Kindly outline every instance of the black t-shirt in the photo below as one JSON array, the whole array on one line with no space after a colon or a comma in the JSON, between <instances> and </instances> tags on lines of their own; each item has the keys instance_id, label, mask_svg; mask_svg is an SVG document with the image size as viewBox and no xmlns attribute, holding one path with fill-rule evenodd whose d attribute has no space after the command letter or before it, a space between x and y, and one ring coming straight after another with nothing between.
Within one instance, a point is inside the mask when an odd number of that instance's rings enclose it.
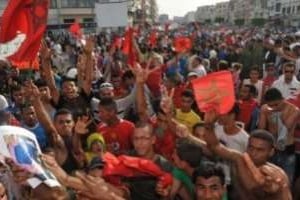
<instances>
[{"instance_id":1,"label":"black t-shirt","mask_svg":"<svg viewBox=\"0 0 300 200\"><path fill-rule=\"evenodd\" d=\"M157 179L158 178L154 177L148 176L150 177L143 177L125 178L123 181L128 184L128 188L129 186L131 200L158 200L162 197L158 195L155 190L156 189ZM163 157L159 155L156 155L155 163L164 171L172 173L173 167L169 161L168 161Z\"/></svg>"},{"instance_id":2,"label":"black t-shirt","mask_svg":"<svg viewBox=\"0 0 300 200\"><path fill-rule=\"evenodd\" d=\"M60 109L64 108L70 110L72 113L74 117L84 115L89 112L89 104L91 97L92 96L88 96L82 89L81 91L77 97L72 99L66 98L66 97L61 95L57 104L56 107L57 110Z\"/></svg>"}]
</instances>

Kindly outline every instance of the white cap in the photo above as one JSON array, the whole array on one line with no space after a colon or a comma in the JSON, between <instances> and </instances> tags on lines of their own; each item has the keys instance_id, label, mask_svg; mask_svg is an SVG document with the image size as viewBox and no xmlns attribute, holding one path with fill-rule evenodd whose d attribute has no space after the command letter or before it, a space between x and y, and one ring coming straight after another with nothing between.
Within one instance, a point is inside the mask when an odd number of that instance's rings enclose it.
<instances>
[{"instance_id":1,"label":"white cap","mask_svg":"<svg viewBox=\"0 0 300 200\"><path fill-rule=\"evenodd\" d=\"M293 43L288 47L292 50L296 47L300 47L300 43L298 42L294 43Z\"/></svg>"},{"instance_id":2,"label":"white cap","mask_svg":"<svg viewBox=\"0 0 300 200\"><path fill-rule=\"evenodd\" d=\"M298 31L294 34L296 37L300 37L300 31Z\"/></svg>"},{"instance_id":3,"label":"white cap","mask_svg":"<svg viewBox=\"0 0 300 200\"><path fill-rule=\"evenodd\" d=\"M199 75L195 72L189 72L187 76L188 77L194 76L199 77Z\"/></svg>"},{"instance_id":4,"label":"white cap","mask_svg":"<svg viewBox=\"0 0 300 200\"><path fill-rule=\"evenodd\" d=\"M4 111L9 107L8 103L6 99L3 95L0 95L0 111Z\"/></svg>"},{"instance_id":5,"label":"white cap","mask_svg":"<svg viewBox=\"0 0 300 200\"><path fill-rule=\"evenodd\" d=\"M71 70L70 68L66 74L67 79L68 78L75 79L78 73L77 68L71 68Z\"/></svg>"}]
</instances>

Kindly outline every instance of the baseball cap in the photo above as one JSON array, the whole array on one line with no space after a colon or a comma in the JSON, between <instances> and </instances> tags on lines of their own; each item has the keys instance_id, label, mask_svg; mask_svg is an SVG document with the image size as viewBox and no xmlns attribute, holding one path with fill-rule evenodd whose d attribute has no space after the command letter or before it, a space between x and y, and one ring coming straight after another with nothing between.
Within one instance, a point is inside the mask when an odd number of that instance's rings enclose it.
<instances>
[{"instance_id":1,"label":"baseball cap","mask_svg":"<svg viewBox=\"0 0 300 200\"><path fill-rule=\"evenodd\" d=\"M67 73L66 76L67 77L73 79L75 79L76 78L78 73L77 68L73 68L75 67L71 68L70 68Z\"/></svg>"},{"instance_id":2,"label":"baseball cap","mask_svg":"<svg viewBox=\"0 0 300 200\"><path fill-rule=\"evenodd\" d=\"M114 89L113 85L111 83L105 82L106 83L102 83L100 86L100 90L103 89Z\"/></svg>"},{"instance_id":3,"label":"baseball cap","mask_svg":"<svg viewBox=\"0 0 300 200\"><path fill-rule=\"evenodd\" d=\"M198 74L195 72L189 72L187 76L188 77L194 76L198 77Z\"/></svg>"},{"instance_id":4,"label":"baseball cap","mask_svg":"<svg viewBox=\"0 0 300 200\"><path fill-rule=\"evenodd\" d=\"M103 169L106 163L105 164L105 160L104 162L103 159L99 157L94 157L91 161L87 168L88 171L99 168L102 169Z\"/></svg>"}]
</instances>

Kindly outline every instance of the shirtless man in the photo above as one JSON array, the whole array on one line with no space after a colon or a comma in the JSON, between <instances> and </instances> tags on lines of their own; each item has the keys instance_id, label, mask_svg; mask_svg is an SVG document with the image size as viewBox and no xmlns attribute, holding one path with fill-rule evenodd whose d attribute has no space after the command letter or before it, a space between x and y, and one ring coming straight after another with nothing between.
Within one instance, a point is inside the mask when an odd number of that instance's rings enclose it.
<instances>
[{"instance_id":1,"label":"shirtless man","mask_svg":"<svg viewBox=\"0 0 300 200\"><path fill-rule=\"evenodd\" d=\"M295 156L294 133L295 129L299 116L299 112L298 108L290 103L284 99L280 91L275 88L270 88L266 93L264 97L266 104L262 106L261 111L259 123L258 128L268 130L275 138L275 154L272 160L273 163L279 166L286 172L288 176L290 181L293 181L293 177L295 169Z\"/></svg>"},{"instance_id":2,"label":"shirtless man","mask_svg":"<svg viewBox=\"0 0 300 200\"><path fill-rule=\"evenodd\" d=\"M206 130L205 133L205 140L210 151L224 159L233 162L235 167L236 177L234 177L234 183L236 191L239 193L237 199L244 200L290 200L292 199L289 187L289 181L284 171L280 168L266 161L275 153L274 144L275 144L273 136L268 132L264 130L255 130L250 136L246 152L245 154L226 147L220 143L215 134L213 126L217 118L216 112L210 112L205 115Z\"/></svg>"},{"instance_id":3,"label":"shirtless man","mask_svg":"<svg viewBox=\"0 0 300 200\"><path fill-rule=\"evenodd\" d=\"M187 127L173 120L172 121L173 125L176 130L176 135L182 138L186 138L202 146L204 151L210 154L212 153L220 157L225 160L231 161L234 165L236 175L234 184L236 187L236 191L240 194L234 199L245 200L292 200L291 193L289 187L289 181L284 171L280 168L268 162L267 162L273 155L275 151L275 143L272 134L264 130L259 130L255 131L250 135L246 151L246 155L237 151L222 145L216 136L214 127L215 123L218 119L218 116L214 110L205 114L204 122L205 124L205 129L204 134L205 142L193 136L189 131ZM165 113L171 113L172 95L163 95L161 106Z\"/></svg>"}]
</instances>

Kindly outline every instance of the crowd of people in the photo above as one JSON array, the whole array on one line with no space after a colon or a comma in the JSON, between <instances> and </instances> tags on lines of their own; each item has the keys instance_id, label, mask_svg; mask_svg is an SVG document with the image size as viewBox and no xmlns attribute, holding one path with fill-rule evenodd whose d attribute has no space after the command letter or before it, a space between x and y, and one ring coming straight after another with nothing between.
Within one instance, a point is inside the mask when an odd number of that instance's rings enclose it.
<instances>
[{"instance_id":1,"label":"crowd of people","mask_svg":"<svg viewBox=\"0 0 300 200\"><path fill-rule=\"evenodd\" d=\"M142 200L174 199L181 200L300 200L300 123L299 119L300 95L300 33L287 33L267 30L249 29L201 28L196 26L167 32L157 30L155 43L148 41L152 31L135 33L131 41L136 54L135 63L128 62L130 55L125 55L122 49L122 44L116 45L116 38L123 37L114 33L102 33L77 40L67 35L46 35L39 52L40 66L38 70L21 71L6 60L0 61L0 124L22 127L34 133L43 153L41 157L45 166L59 181L61 187L50 187L43 183L34 188L29 187L26 180L33 175L9 159L5 159L5 164L1 164L0 189L0 199L18 200L22 199L55 200L66 199L119 200L123 199ZM220 115L215 109L204 113L198 108L193 89L193 80L204 77L212 73L225 70L230 71L232 75L236 101L228 113ZM130 177L129 172L120 168L116 176L107 176L107 170L117 161L112 159L124 159L125 165L135 169ZM145 160L150 162L173 178L169 184L159 176L146 170ZM174 37L191 37L192 45L190 49L178 50L173 46Z\"/></svg>"}]
</instances>

